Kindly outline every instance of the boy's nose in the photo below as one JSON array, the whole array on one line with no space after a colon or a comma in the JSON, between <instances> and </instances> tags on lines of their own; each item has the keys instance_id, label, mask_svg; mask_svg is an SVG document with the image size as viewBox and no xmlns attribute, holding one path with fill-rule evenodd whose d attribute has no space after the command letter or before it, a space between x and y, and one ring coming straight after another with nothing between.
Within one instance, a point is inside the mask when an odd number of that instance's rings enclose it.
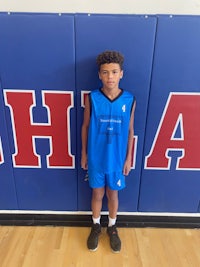
<instances>
[{"instance_id":1,"label":"boy's nose","mask_svg":"<svg viewBox=\"0 0 200 267\"><path fill-rule=\"evenodd\" d=\"M109 72L108 75L109 78L113 76L112 72Z\"/></svg>"}]
</instances>

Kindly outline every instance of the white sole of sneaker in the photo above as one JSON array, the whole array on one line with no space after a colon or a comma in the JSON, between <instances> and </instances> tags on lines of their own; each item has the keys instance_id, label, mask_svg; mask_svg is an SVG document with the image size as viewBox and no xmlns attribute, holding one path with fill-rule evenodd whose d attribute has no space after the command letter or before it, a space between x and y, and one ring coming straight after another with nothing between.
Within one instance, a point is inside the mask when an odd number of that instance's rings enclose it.
<instances>
[{"instance_id":1,"label":"white sole of sneaker","mask_svg":"<svg viewBox=\"0 0 200 267\"><path fill-rule=\"evenodd\" d=\"M120 251L116 251L112 250L112 252L116 254L120 253Z\"/></svg>"},{"instance_id":2,"label":"white sole of sneaker","mask_svg":"<svg viewBox=\"0 0 200 267\"><path fill-rule=\"evenodd\" d=\"M93 252L97 251L98 247L94 249L89 249L89 251Z\"/></svg>"}]
</instances>

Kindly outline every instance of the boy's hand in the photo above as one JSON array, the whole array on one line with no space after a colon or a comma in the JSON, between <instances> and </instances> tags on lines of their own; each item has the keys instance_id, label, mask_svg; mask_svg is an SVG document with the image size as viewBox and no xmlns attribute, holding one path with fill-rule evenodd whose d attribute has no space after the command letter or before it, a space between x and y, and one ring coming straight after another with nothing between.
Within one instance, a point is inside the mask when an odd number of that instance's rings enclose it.
<instances>
[{"instance_id":1,"label":"boy's hand","mask_svg":"<svg viewBox=\"0 0 200 267\"><path fill-rule=\"evenodd\" d=\"M123 173L126 177L128 175L131 169L131 160L126 160L124 166L123 171Z\"/></svg>"},{"instance_id":2,"label":"boy's hand","mask_svg":"<svg viewBox=\"0 0 200 267\"><path fill-rule=\"evenodd\" d=\"M87 155L82 155L81 160L81 168L85 170L89 169L88 168Z\"/></svg>"}]
</instances>

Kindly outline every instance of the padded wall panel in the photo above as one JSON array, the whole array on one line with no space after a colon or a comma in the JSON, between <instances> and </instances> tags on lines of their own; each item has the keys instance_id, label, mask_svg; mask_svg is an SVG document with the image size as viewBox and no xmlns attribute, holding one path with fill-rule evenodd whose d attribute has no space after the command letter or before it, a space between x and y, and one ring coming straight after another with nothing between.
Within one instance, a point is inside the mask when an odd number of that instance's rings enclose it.
<instances>
[{"instance_id":1,"label":"padded wall panel","mask_svg":"<svg viewBox=\"0 0 200 267\"><path fill-rule=\"evenodd\" d=\"M39 130L43 124L43 132L47 124L56 123L59 129L68 140L68 148L71 154L75 156L76 150L76 116L74 100L75 80L74 20L74 16L69 15L39 14L10 14L0 14L0 74L4 91L4 108L6 115L6 121L9 134L9 143L12 156L17 153L19 149L16 144L19 140L14 140L14 132L18 124L18 135L21 131L19 125L27 122L27 115L24 111L27 104L26 99L28 93L31 101L35 101L35 107L30 109L30 124L40 125L34 135L39 135L32 143L36 145L31 149L35 149L34 154L40 157L41 166L37 167L28 166L25 151L18 166L8 167L10 172L13 172L16 186L16 192L18 199L19 209L52 210L77 210L77 173L74 167L63 167L56 168L47 166L47 156L53 154L55 149L51 144L52 140L39 134ZM52 103L52 109L44 107L44 93L49 96L55 95L57 99L57 115L55 115L55 109ZM67 96L70 102L67 110L58 110L58 106L64 105L61 98ZM28 129L34 132L28 125L24 125L24 147L30 135ZM18 105L14 111L10 107L16 103L20 104ZM62 139L59 142L60 146L66 146ZM55 102L55 97L51 97L50 103ZM21 117L16 115L20 110L21 104ZM53 122L52 111L55 116ZM59 136L60 132L54 134ZM19 97L19 92L23 98ZM21 149L23 149L23 144L21 144ZM14 161L12 165L17 165ZM60 113L65 112L65 115Z\"/></svg>"},{"instance_id":2,"label":"padded wall panel","mask_svg":"<svg viewBox=\"0 0 200 267\"><path fill-rule=\"evenodd\" d=\"M3 99L1 83L1 80L0 83L0 134L0 209L17 209L18 207L17 202L16 191L13 173L12 166L10 151L8 140L7 130L5 121L5 117Z\"/></svg>"},{"instance_id":3,"label":"padded wall panel","mask_svg":"<svg viewBox=\"0 0 200 267\"><path fill-rule=\"evenodd\" d=\"M157 31L151 91L147 120L147 127L145 139L145 144L144 157L148 155L145 162L146 168L142 171L139 205L139 211L174 212L199 212L199 201L200 197L199 192L200 183L199 166L199 128L200 122L199 118L200 106L200 77L199 73L200 65L200 55L199 51L200 43L200 21L199 17L191 16L161 16L158 20L158 26Z\"/></svg>"},{"instance_id":4,"label":"padded wall panel","mask_svg":"<svg viewBox=\"0 0 200 267\"><path fill-rule=\"evenodd\" d=\"M101 86L98 77L97 69L95 60L97 55L101 52L108 49L121 51L125 55L124 77L121 83L121 87L132 92L136 96L137 106L135 117L135 134L138 138L136 161L136 165L129 176L126 180L128 187L120 192L120 211L136 211L139 193L140 175L142 159L142 154L145 128L151 72L156 26L156 17L151 17L145 18L144 16L98 15L76 15L76 76L77 98L77 145L78 149L77 153L78 157L78 210L90 210L90 198L91 192L89 188L88 183L84 181L85 172L80 169L80 151L81 145L80 138L80 134L83 115L83 108L81 108L81 91L91 90ZM104 204L104 207L107 211L107 207Z\"/></svg>"}]
</instances>

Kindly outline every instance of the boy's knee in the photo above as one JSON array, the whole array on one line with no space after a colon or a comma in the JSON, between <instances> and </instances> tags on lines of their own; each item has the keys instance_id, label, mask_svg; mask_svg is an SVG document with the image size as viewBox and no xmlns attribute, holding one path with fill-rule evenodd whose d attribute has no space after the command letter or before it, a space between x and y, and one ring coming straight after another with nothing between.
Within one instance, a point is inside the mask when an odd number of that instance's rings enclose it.
<instances>
[{"instance_id":1,"label":"boy's knee","mask_svg":"<svg viewBox=\"0 0 200 267\"><path fill-rule=\"evenodd\" d=\"M101 189L93 189L93 199L97 201L101 201L103 199L105 191L104 188L99 188Z\"/></svg>"},{"instance_id":2,"label":"boy's knee","mask_svg":"<svg viewBox=\"0 0 200 267\"><path fill-rule=\"evenodd\" d=\"M118 191L114 190L111 190L107 188L106 193L108 200L113 201L119 200L118 199Z\"/></svg>"}]
</instances>

